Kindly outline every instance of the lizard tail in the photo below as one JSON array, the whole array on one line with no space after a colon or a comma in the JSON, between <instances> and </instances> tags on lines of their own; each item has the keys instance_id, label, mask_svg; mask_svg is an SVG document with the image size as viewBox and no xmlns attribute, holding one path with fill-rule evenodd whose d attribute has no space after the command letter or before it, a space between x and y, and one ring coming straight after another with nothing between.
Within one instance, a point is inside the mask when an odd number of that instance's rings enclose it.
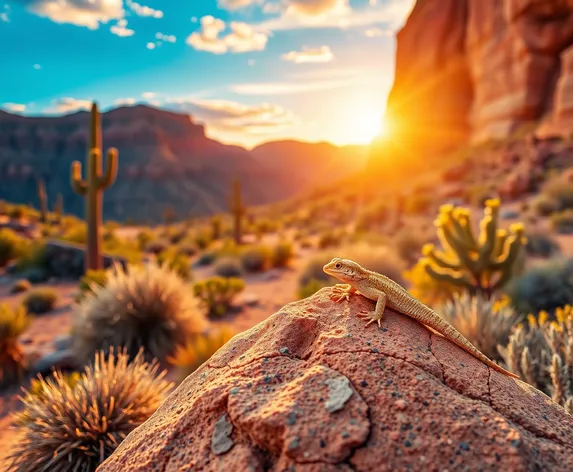
<instances>
[{"instance_id":1,"label":"lizard tail","mask_svg":"<svg viewBox=\"0 0 573 472\"><path fill-rule=\"evenodd\" d=\"M415 317L424 324L437 332L471 355L484 363L489 367L501 373L510 377L520 379L519 375L517 375L503 368L494 362L479 350L457 330L439 315L428 307L427 306L422 314L418 309L419 317Z\"/></svg>"}]
</instances>

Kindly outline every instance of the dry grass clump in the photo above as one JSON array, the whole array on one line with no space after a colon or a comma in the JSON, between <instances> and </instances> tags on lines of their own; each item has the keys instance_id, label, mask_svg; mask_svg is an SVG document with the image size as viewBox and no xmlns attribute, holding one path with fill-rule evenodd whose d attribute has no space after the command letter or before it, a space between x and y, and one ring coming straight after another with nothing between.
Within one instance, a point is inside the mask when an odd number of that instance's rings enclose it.
<instances>
[{"instance_id":1,"label":"dry grass clump","mask_svg":"<svg viewBox=\"0 0 573 472\"><path fill-rule=\"evenodd\" d=\"M28 326L31 320L27 314L25 308L21 306L14 309L6 302L0 305L0 389L8 386L22 378L26 370L26 361L24 356L18 343L18 339Z\"/></svg>"},{"instance_id":2,"label":"dry grass clump","mask_svg":"<svg viewBox=\"0 0 573 472\"><path fill-rule=\"evenodd\" d=\"M81 359L89 361L99 349L106 351L112 346L125 347L129 355L133 357L143 348L147 359L156 358L163 362L166 357L172 354L176 346L183 343L192 335L202 332L207 327L207 322L189 286L172 269L152 263L146 266L130 266L126 271L119 265L109 271L106 286L93 286L93 292L88 292L79 307L72 333L74 338L73 347Z\"/></svg>"},{"instance_id":3,"label":"dry grass clump","mask_svg":"<svg viewBox=\"0 0 573 472\"><path fill-rule=\"evenodd\" d=\"M22 397L23 411L14 414L15 423L19 428L22 436L9 458L10 463L9 470L16 472L94 472L100 463L109 457L130 432L149 418L161 404L172 385L164 379L166 372L160 372L157 362L146 363L141 352L130 363L129 356L122 350L116 356L112 349L106 358L102 351L96 354L93 366L88 366L75 382L71 383L67 377L57 371L51 379L40 378L36 393L26 391Z\"/></svg>"}]
</instances>

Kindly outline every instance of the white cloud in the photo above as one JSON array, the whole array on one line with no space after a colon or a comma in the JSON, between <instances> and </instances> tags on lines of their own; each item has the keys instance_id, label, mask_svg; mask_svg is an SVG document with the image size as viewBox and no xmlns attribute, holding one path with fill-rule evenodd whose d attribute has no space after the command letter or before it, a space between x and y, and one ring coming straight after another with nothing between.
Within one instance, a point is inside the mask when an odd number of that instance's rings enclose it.
<instances>
[{"instance_id":1,"label":"white cloud","mask_svg":"<svg viewBox=\"0 0 573 472\"><path fill-rule=\"evenodd\" d=\"M364 33L365 36L370 38L386 36L391 36L392 32L389 30L385 30L381 28L377 27L373 27L365 30Z\"/></svg>"},{"instance_id":2,"label":"white cloud","mask_svg":"<svg viewBox=\"0 0 573 472\"><path fill-rule=\"evenodd\" d=\"M20 113L25 111L27 107L25 104L11 103L3 103L2 107L12 112Z\"/></svg>"},{"instance_id":3,"label":"white cloud","mask_svg":"<svg viewBox=\"0 0 573 472\"><path fill-rule=\"evenodd\" d=\"M264 30L288 30L306 28L337 28L364 27L383 24L385 28L393 32L400 28L411 11L416 0L388 0L382 3L375 3L363 8L352 8L348 0L285 0L286 5L279 17L265 21L259 25Z\"/></svg>"},{"instance_id":4,"label":"white cloud","mask_svg":"<svg viewBox=\"0 0 573 472\"><path fill-rule=\"evenodd\" d=\"M3 6L3 10L4 11L0 12L0 21L6 22L10 22L9 13L10 15L10 7L9 5L5 5Z\"/></svg>"},{"instance_id":5,"label":"white cloud","mask_svg":"<svg viewBox=\"0 0 573 472\"><path fill-rule=\"evenodd\" d=\"M196 16L192 16L190 21L193 23L197 23L198 22L198 18Z\"/></svg>"},{"instance_id":6,"label":"white cloud","mask_svg":"<svg viewBox=\"0 0 573 472\"><path fill-rule=\"evenodd\" d=\"M304 82L300 81L294 82L268 82L240 84L232 85L231 90L238 94L249 95L287 95L314 92L345 87L354 86L357 82L353 79L339 79L337 80L309 81Z\"/></svg>"},{"instance_id":7,"label":"white cloud","mask_svg":"<svg viewBox=\"0 0 573 472\"><path fill-rule=\"evenodd\" d=\"M132 105L136 103L136 100L133 98L119 98L114 101L114 104L118 106L128 106Z\"/></svg>"},{"instance_id":8,"label":"white cloud","mask_svg":"<svg viewBox=\"0 0 573 472\"><path fill-rule=\"evenodd\" d=\"M225 22L210 15L201 18L201 30L193 33L186 39L186 43L196 49L210 52L216 54L223 54L229 52L241 53L243 52L264 50L268 40L267 34L257 31L251 26L245 23L239 22L230 22L230 31L227 35L219 36L225 31L226 27Z\"/></svg>"},{"instance_id":9,"label":"white cloud","mask_svg":"<svg viewBox=\"0 0 573 472\"><path fill-rule=\"evenodd\" d=\"M317 48L305 48L301 51L291 51L281 56L281 59L299 64L306 63L324 63L332 61L334 59L334 55L329 46L325 45Z\"/></svg>"},{"instance_id":10,"label":"white cloud","mask_svg":"<svg viewBox=\"0 0 573 472\"><path fill-rule=\"evenodd\" d=\"M148 42L146 45L147 49L154 50L156 46L155 43L151 42Z\"/></svg>"},{"instance_id":11,"label":"white cloud","mask_svg":"<svg viewBox=\"0 0 573 472\"><path fill-rule=\"evenodd\" d=\"M163 41L166 42L175 43L176 41L176 37L173 35L168 35L158 32L155 36L157 40Z\"/></svg>"},{"instance_id":12,"label":"white cloud","mask_svg":"<svg viewBox=\"0 0 573 472\"><path fill-rule=\"evenodd\" d=\"M244 8L249 6L253 4L257 0L217 0L217 6L220 8L232 11Z\"/></svg>"},{"instance_id":13,"label":"white cloud","mask_svg":"<svg viewBox=\"0 0 573 472\"><path fill-rule=\"evenodd\" d=\"M163 11L154 9L147 6L142 5L131 0L126 0L126 5L135 13L139 16L145 17L162 18L163 16Z\"/></svg>"},{"instance_id":14,"label":"white cloud","mask_svg":"<svg viewBox=\"0 0 573 472\"><path fill-rule=\"evenodd\" d=\"M222 100L194 100L181 100L177 102L177 107L188 112L198 120L203 122L209 127L221 131L237 133L260 134L272 134L288 128L297 122L293 112L275 104L265 103L257 105L247 105L232 101Z\"/></svg>"},{"instance_id":15,"label":"white cloud","mask_svg":"<svg viewBox=\"0 0 573 472\"><path fill-rule=\"evenodd\" d=\"M51 113L67 113L80 110L87 110L91 108L92 102L88 100L77 99L69 97L65 97L60 99L54 100L51 107L46 110L46 112Z\"/></svg>"},{"instance_id":16,"label":"white cloud","mask_svg":"<svg viewBox=\"0 0 573 472\"><path fill-rule=\"evenodd\" d=\"M33 67L35 70L41 70L41 68L42 68L40 64L34 64Z\"/></svg>"},{"instance_id":17,"label":"white cloud","mask_svg":"<svg viewBox=\"0 0 573 472\"><path fill-rule=\"evenodd\" d=\"M120 37L127 37L132 36L135 32L134 30L127 28L127 20L123 19L121 19L115 25L110 28L111 33L116 35Z\"/></svg>"},{"instance_id":18,"label":"white cloud","mask_svg":"<svg viewBox=\"0 0 573 472\"><path fill-rule=\"evenodd\" d=\"M97 29L100 23L106 23L112 19L122 19L124 14L122 0L33 0L29 4L29 9L37 15L48 18L57 23L68 23L93 29Z\"/></svg>"},{"instance_id":19,"label":"white cloud","mask_svg":"<svg viewBox=\"0 0 573 472\"><path fill-rule=\"evenodd\" d=\"M156 93L152 92L144 92L143 94L142 92L142 97L146 99L152 99L156 97Z\"/></svg>"},{"instance_id":20,"label":"white cloud","mask_svg":"<svg viewBox=\"0 0 573 472\"><path fill-rule=\"evenodd\" d=\"M274 3L268 2L264 4L263 8L263 12L267 14L279 13L282 9L282 7L281 3Z\"/></svg>"}]
</instances>

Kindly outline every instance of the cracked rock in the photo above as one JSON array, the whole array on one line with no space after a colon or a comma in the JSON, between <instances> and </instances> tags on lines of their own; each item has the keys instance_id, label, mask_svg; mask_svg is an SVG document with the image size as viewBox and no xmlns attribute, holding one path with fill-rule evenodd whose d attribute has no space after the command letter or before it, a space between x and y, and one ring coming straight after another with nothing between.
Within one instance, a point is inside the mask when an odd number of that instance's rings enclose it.
<instances>
[{"instance_id":1,"label":"cracked rock","mask_svg":"<svg viewBox=\"0 0 573 472\"><path fill-rule=\"evenodd\" d=\"M250 330L235 337L183 382L148 420L130 434L97 472L133 472L189 470L213 471L228 470L380 471L413 470L452 470L573 471L573 417L538 390L492 370L444 338L436 336L415 320L387 309L380 328L369 326L355 314L372 309L374 303L358 295L339 305L330 300L331 288L324 288L311 297L289 304ZM288 347L289 356L280 352Z\"/></svg>"}]
</instances>

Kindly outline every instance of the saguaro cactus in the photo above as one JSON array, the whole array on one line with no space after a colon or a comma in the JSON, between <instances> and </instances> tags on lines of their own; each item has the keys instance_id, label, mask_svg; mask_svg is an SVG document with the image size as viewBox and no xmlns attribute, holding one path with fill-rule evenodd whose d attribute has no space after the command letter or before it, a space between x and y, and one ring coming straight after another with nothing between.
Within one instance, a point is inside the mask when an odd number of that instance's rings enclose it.
<instances>
[{"instance_id":1,"label":"saguaro cactus","mask_svg":"<svg viewBox=\"0 0 573 472\"><path fill-rule=\"evenodd\" d=\"M488 297L505 285L512 275L519 255L526 242L523 225L519 223L510 226L509 232L498 228L500 200L492 199L485 202L484 216L481 221L479 238L475 237L471 226L470 211L466 209L455 208L451 205L443 205L436 221L437 235L444 250L438 251L432 243L423 248L424 258L420 261L427 273L434 279L467 288L472 294L479 293Z\"/></svg>"},{"instance_id":2,"label":"saguaro cactus","mask_svg":"<svg viewBox=\"0 0 573 472\"><path fill-rule=\"evenodd\" d=\"M240 182L236 179L234 179L233 184L233 190L232 195L230 201L230 210L233 216L234 241L237 245L241 244L242 240L242 220L245 214L245 208L242 203L241 187Z\"/></svg>"},{"instance_id":3,"label":"saguaro cactus","mask_svg":"<svg viewBox=\"0 0 573 472\"><path fill-rule=\"evenodd\" d=\"M104 175L102 172L102 139L100 115L95 101L91 108L90 129L90 136L88 146L87 171L86 180L82 180L82 164L77 161L72 162L71 182L72 188L80 195L84 197L86 202L85 217L87 225L87 245L85 259L85 270L91 270L103 269L103 260L101 250L102 205L103 201L103 191L114 183L117 175L118 159L118 152L114 147L108 150L107 164Z\"/></svg>"},{"instance_id":4,"label":"saguaro cactus","mask_svg":"<svg viewBox=\"0 0 573 472\"><path fill-rule=\"evenodd\" d=\"M40 178L37 185L37 192L40 204L41 220L42 223L46 223L48 220L48 207L47 196L44 181Z\"/></svg>"}]
</instances>

